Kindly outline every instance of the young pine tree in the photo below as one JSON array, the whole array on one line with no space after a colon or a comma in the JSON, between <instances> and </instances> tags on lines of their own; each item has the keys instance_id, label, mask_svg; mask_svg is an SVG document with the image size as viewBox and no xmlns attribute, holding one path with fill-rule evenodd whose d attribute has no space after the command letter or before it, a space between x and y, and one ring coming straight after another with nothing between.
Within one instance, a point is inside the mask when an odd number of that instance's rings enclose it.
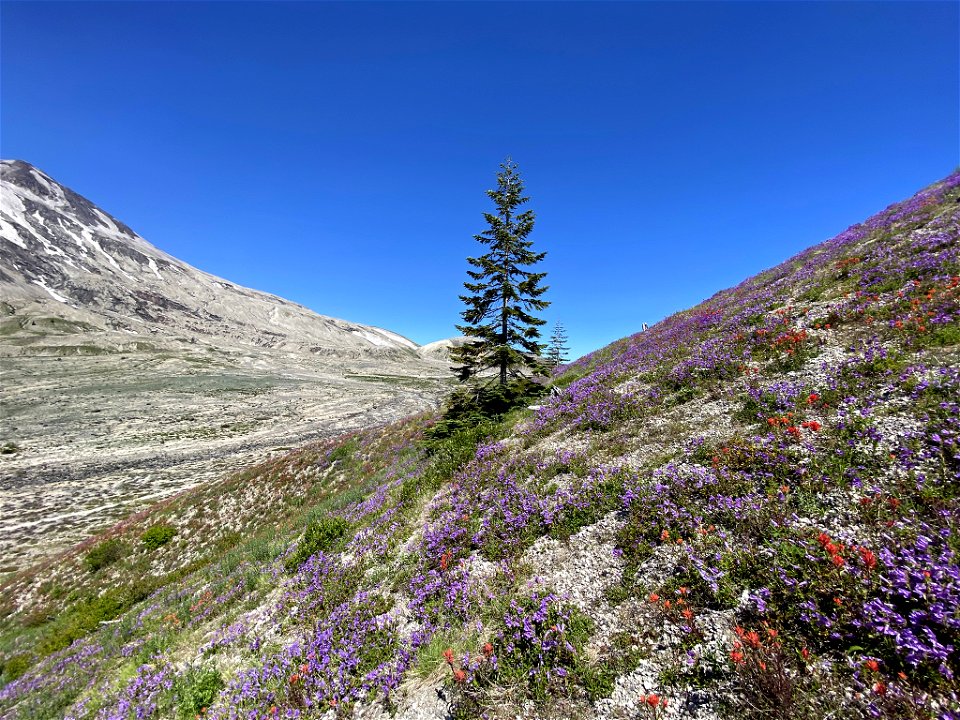
<instances>
[{"instance_id":1,"label":"young pine tree","mask_svg":"<svg viewBox=\"0 0 960 720\"><path fill-rule=\"evenodd\" d=\"M453 368L461 381L468 381L491 367L497 369L500 386L506 385L510 375L522 375L525 369L536 375L545 374L539 328L546 322L532 314L547 307L549 302L539 299L548 288L540 284L546 274L533 272L528 269L542 261L546 254L534 252L528 237L534 226L534 212L519 209L529 198L523 195L524 187L516 165L508 157L497 176L497 189L486 191L495 204L495 212L483 213L489 228L474 238L487 247L487 252L477 258L469 257L468 282L463 283L469 294L459 296L467 307L461 314L465 324L456 326L467 338L468 342L452 351L451 356L460 366Z\"/></svg>"},{"instance_id":2,"label":"young pine tree","mask_svg":"<svg viewBox=\"0 0 960 720\"><path fill-rule=\"evenodd\" d=\"M553 332L550 339L546 355L548 365L552 368L556 368L567 362L569 349L567 345L568 338L564 326L558 321L554 326Z\"/></svg>"}]
</instances>

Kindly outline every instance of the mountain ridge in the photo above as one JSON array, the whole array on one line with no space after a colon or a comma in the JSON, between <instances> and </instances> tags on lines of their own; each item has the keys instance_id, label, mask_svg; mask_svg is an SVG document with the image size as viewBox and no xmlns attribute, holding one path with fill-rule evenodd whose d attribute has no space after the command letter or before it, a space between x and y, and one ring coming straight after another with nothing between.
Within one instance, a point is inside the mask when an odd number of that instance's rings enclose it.
<instances>
[{"instance_id":1,"label":"mountain ridge","mask_svg":"<svg viewBox=\"0 0 960 720\"><path fill-rule=\"evenodd\" d=\"M64 314L102 322L104 329L135 334L166 332L192 335L234 344L274 347L302 352L333 353L391 354L399 358L419 347L416 343L388 330L321 315L276 295L246 288L190 266L149 243L120 221L25 161L0 160L0 179L3 189L0 211L0 235L6 246L0 258L0 279L6 302L59 304ZM83 317L89 311L95 318Z\"/></svg>"}]
</instances>

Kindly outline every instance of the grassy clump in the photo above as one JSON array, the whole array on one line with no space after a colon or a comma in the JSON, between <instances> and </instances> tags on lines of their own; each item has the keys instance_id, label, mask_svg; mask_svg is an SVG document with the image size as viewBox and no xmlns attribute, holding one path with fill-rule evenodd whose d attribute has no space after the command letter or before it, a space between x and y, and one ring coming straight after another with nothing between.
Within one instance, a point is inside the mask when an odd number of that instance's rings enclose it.
<instances>
[{"instance_id":1,"label":"grassy clump","mask_svg":"<svg viewBox=\"0 0 960 720\"><path fill-rule=\"evenodd\" d=\"M141 540L148 550L152 551L166 544L173 538L176 533L176 529L171 525L163 523L159 523L147 529L141 536Z\"/></svg>"},{"instance_id":2,"label":"grassy clump","mask_svg":"<svg viewBox=\"0 0 960 720\"><path fill-rule=\"evenodd\" d=\"M53 622L36 648L43 655L47 655L69 646L76 640L84 637L101 623L113 620L120 616L124 610L141 597L137 597L138 593L132 596L125 589L115 589L106 592L99 596L90 598L80 603Z\"/></svg>"},{"instance_id":3,"label":"grassy clump","mask_svg":"<svg viewBox=\"0 0 960 720\"><path fill-rule=\"evenodd\" d=\"M216 669L211 667L191 668L177 680L175 691L178 698L179 717L185 720L202 715L213 702L219 693L225 686L224 680Z\"/></svg>"},{"instance_id":4,"label":"grassy clump","mask_svg":"<svg viewBox=\"0 0 960 720\"><path fill-rule=\"evenodd\" d=\"M350 439L331 450L327 458L330 463L340 462L346 464L354 458L359 448L359 442L355 439Z\"/></svg>"},{"instance_id":5,"label":"grassy clump","mask_svg":"<svg viewBox=\"0 0 960 720\"><path fill-rule=\"evenodd\" d=\"M288 571L294 572L313 555L319 552L334 549L342 541L351 525L344 518L326 515L311 523L307 528L295 551L285 560L285 566Z\"/></svg>"},{"instance_id":6,"label":"grassy clump","mask_svg":"<svg viewBox=\"0 0 960 720\"><path fill-rule=\"evenodd\" d=\"M960 344L960 323L956 322L937 326L929 332L920 334L917 337L921 345L932 347L948 347Z\"/></svg>"},{"instance_id":7,"label":"grassy clump","mask_svg":"<svg viewBox=\"0 0 960 720\"><path fill-rule=\"evenodd\" d=\"M19 654L11 657L0 665L0 672L5 682L10 682L22 676L32 665L32 660L30 655L26 654Z\"/></svg>"},{"instance_id":8,"label":"grassy clump","mask_svg":"<svg viewBox=\"0 0 960 720\"><path fill-rule=\"evenodd\" d=\"M127 552L126 546L119 538L112 538L104 541L93 547L85 556L84 560L90 572L95 572L100 569L116 562L125 556Z\"/></svg>"}]
</instances>

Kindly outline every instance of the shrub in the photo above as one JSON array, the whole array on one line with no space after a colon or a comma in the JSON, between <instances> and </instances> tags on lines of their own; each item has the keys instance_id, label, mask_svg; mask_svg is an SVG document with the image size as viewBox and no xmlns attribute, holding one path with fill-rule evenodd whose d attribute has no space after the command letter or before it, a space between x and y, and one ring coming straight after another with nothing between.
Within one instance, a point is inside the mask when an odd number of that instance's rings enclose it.
<instances>
[{"instance_id":1,"label":"shrub","mask_svg":"<svg viewBox=\"0 0 960 720\"><path fill-rule=\"evenodd\" d=\"M117 538L112 538L106 540L95 546L89 551L85 557L85 562L90 572L94 572L119 560L126 554L126 548L123 542Z\"/></svg>"},{"instance_id":2,"label":"shrub","mask_svg":"<svg viewBox=\"0 0 960 720\"><path fill-rule=\"evenodd\" d=\"M328 461L332 464L338 461L345 463L354 457L359 448L359 444L356 439L349 439L336 447L330 451L327 457Z\"/></svg>"},{"instance_id":3,"label":"shrub","mask_svg":"<svg viewBox=\"0 0 960 720\"><path fill-rule=\"evenodd\" d=\"M17 453L20 449L15 443L11 442L7 442L0 446L0 454L6 455L13 454Z\"/></svg>"},{"instance_id":4,"label":"shrub","mask_svg":"<svg viewBox=\"0 0 960 720\"><path fill-rule=\"evenodd\" d=\"M545 386L526 378L517 378L505 385L495 384L459 388L449 398L440 421L426 432L428 439L439 440L480 425L486 421L499 419L513 409L527 405L533 400L544 395L547 390Z\"/></svg>"},{"instance_id":5,"label":"shrub","mask_svg":"<svg viewBox=\"0 0 960 720\"><path fill-rule=\"evenodd\" d=\"M215 668L209 667L191 668L177 681L176 692L178 698L179 714L181 718L193 718L202 714L213 702L225 684L220 674Z\"/></svg>"},{"instance_id":6,"label":"shrub","mask_svg":"<svg viewBox=\"0 0 960 720\"><path fill-rule=\"evenodd\" d=\"M173 538L176 533L176 529L170 525L161 523L153 526L146 530L141 536L141 540L148 550L152 551L166 544Z\"/></svg>"},{"instance_id":7,"label":"shrub","mask_svg":"<svg viewBox=\"0 0 960 720\"><path fill-rule=\"evenodd\" d=\"M29 669L32 664L30 655L25 654L19 654L11 657L0 666L0 672L6 681L10 682L20 677Z\"/></svg>"},{"instance_id":8,"label":"shrub","mask_svg":"<svg viewBox=\"0 0 960 720\"><path fill-rule=\"evenodd\" d=\"M313 555L321 551L327 551L337 546L346 534L350 526L348 521L342 518L333 516L324 516L308 526L294 553L286 559L285 566L288 571L294 572Z\"/></svg>"},{"instance_id":9,"label":"shrub","mask_svg":"<svg viewBox=\"0 0 960 720\"><path fill-rule=\"evenodd\" d=\"M112 620L118 617L131 603L127 593L121 589L112 589L98 596L88 598L57 619L36 647L40 655L48 655L71 645L74 641L83 637L99 626L101 622Z\"/></svg>"}]
</instances>

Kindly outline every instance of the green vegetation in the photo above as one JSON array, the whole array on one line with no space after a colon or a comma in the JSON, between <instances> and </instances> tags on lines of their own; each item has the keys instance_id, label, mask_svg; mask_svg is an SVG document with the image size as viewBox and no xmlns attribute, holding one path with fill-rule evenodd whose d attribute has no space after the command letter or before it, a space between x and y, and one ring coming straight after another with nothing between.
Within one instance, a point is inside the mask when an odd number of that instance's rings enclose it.
<instances>
[{"instance_id":1,"label":"green vegetation","mask_svg":"<svg viewBox=\"0 0 960 720\"><path fill-rule=\"evenodd\" d=\"M429 439L442 439L490 421L497 421L513 410L524 407L545 394L547 390L545 386L524 378L515 378L506 383L482 386L468 386L457 389L446 401L442 417L426 434Z\"/></svg>"},{"instance_id":2,"label":"green vegetation","mask_svg":"<svg viewBox=\"0 0 960 720\"><path fill-rule=\"evenodd\" d=\"M152 551L168 543L176 534L176 528L171 525L163 523L159 523L150 527L141 536L141 541L148 551Z\"/></svg>"},{"instance_id":3,"label":"green vegetation","mask_svg":"<svg viewBox=\"0 0 960 720\"><path fill-rule=\"evenodd\" d=\"M490 249L478 258L468 257L468 262L474 269L467 272L471 280L463 284L469 294L460 296L467 308L461 314L465 323L456 327L469 341L450 350L451 358L460 365L455 371L461 381L478 380L485 369L497 370L500 385L506 385L510 376L516 376L523 370L545 375L539 329L546 322L529 313L545 309L551 303L539 299L548 288L540 285L547 273L535 273L525 269L541 262L546 254L532 252L532 242L526 238L533 231L535 216L531 210L517 211L529 198L523 195L524 187L515 163L507 158L497 176L498 189L486 191L496 206L496 213L484 213L489 228L474 238Z\"/></svg>"},{"instance_id":4,"label":"green vegetation","mask_svg":"<svg viewBox=\"0 0 960 720\"><path fill-rule=\"evenodd\" d=\"M20 677L32 666L31 657L27 654L19 654L11 657L0 665L0 673L6 682L10 682Z\"/></svg>"},{"instance_id":5,"label":"green vegetation","mask_svg":"<svg viewBox=\"0 0 960 720\"><path fill-rule=\"evenodd\" d=\"M960 344L960 322L954 321L954 322L936 326L927 333L919 335L918 338L922 345L937 347L948 347Z\"/></svg>"},{"instance_id":6,"label":"green vegetation","mask_svg":"<svg viewBox=\"0 0 960 720\"><path fill-rule=\"evenodd\" d=\"M328 515L322 517L308 526L302 538L298 543L295 552L285 560L285 568L291 572L295 571L313 555L322 551L329 551L337 547L346 535L350 527L350 523L342 518Z\"/></svg>"},{"instance_id":7,"label":"green vegetation","mask_svg":"<svg viewBox=\"0 0 960 720\"><path fill-rule=\"evenodd\" d=\"M552 368L557 368L568 361L569 346L567 345L568 339L566 330L562 323L557 322L554 326L549 342L546 354L546 358L548 365Z\"/></svg>"},{"instance_id":8,"label":"green vegetation","mask_svg":"<svg viewBox=\"0 0 960 720\"><path fill-rule=\"evenodd\" d=\"M123 541L118 538L111 538L100 543L95 546L86 554L85 559L86 564L89 570L93 572L112 564L124 557L127 553L127 548Z\"/></svg>"},{"instance_id":9,"label":"green vegetation","mask_svg":"<svg viewBox=\"0 0 960 720\"><path fill-rule=\"evenodd\" d=\"M191 720L203 714L208 707L213 703L217 695L225 685L221 675L214 667L200 667L198 668L189 668L185 674L179 678L175 686L175 693L179 699L179 717L185 720Z\"/></svg>"},{"instance_id":10,"label":"green vegetation","mask_svg":"<svg viewBox=\"0 0 960 720\"><path fill-rule=\"evenodd\" d=\"M334 463L338 462L342 463L346 463L354 459L359 447L358 443L356 439L350 439L336 446L328 455L329 462Z\"/></svg>"}]
</instances>

